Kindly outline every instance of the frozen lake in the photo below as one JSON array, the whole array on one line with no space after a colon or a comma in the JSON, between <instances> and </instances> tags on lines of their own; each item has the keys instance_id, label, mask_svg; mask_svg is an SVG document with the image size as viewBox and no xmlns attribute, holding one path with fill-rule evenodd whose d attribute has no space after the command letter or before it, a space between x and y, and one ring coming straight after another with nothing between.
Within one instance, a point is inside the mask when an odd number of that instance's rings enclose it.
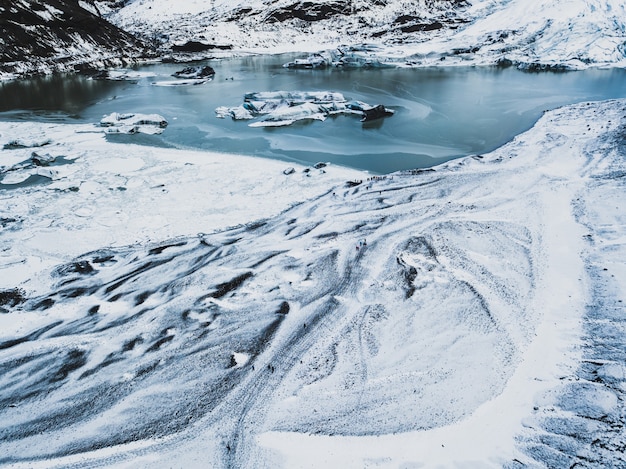
<instances>
[{"instance_id":1,"label":"frozen lake","mask_svg":"<svg viewBox=\"0 0 626 469\"><path fill-rule=\"evenodd\" d=\"M77 76L59 76L4 83L0 83L0 120L61 120L97 123L103 115L113 112L159 113L170 122L163 135L110 136L111 139L152 145L200 149L265 157L308 164L323 161L383 174L404 169L429 167L457 157L491 151L533 125L544 110L575 102L626 97L626 70L593 70L564 73L526 73L515 69L467 68L348 70L290 70L281 66L297 56L281 55L211 60L193 65L209 64L217 71L214 79L202 85L188 86L154 86L156 82L175 80L171 74L183 68L182 64L162 64L138 67L134 72L140 72L137 79L130 81L111 81L91 80ZM348 99L360 100L372 105L383 104L395 111L394 116L364 125L354 116L340 116L278 128L250 128L248 122L216 118L215 109L220 106L238 106L247 92L276 90L295 91L334 91L342 93Z\"/></svg>"}]
</instances>

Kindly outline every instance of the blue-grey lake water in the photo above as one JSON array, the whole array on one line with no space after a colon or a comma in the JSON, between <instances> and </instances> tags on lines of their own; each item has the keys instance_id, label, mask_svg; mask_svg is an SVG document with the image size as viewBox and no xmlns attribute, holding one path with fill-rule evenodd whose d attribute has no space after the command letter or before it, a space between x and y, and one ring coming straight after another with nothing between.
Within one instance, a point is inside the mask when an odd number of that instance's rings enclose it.
<instances>
[{"instance_id":1,"label":"blue-grey lake water","mask_svg":"<svg viewBox=\"0 0 626 469\"><path fill-rule=\"evenodd\" d=\"M355 69L293 70L282 67L295 55L268 55L204 61L193 65L209 64L217 71L214 79L202 85L188 86L154 86L155 82L174 79L171 74L185 67L181 64L157 64L138 67L133 71L144 72L140 78L130 81L91 80L81 76L63 75L0 83L0 119L49 120L97 124L103 115L113 112L128 113L159 113L170 122L163 134L154 136L138 135L108 137L116 141L244 154L309 164L322 161L379 173L389 173L397 170L429 167L457 157L491 151L532 126L545 110L581 101L626 97L626 70L592 70L562 73L530 73L511 68L506 69L483 67L409 69ZM216 118L215 110L218 106L236 106L242 103L245 92L278 90L293 91L339 91L348 99L360 100L373 105L382 104L396 112L393 116L363 125L356 116L340 115L321 121L300 122L288 127L252 128L247 122Z\"/></svg>"}]
</instances>

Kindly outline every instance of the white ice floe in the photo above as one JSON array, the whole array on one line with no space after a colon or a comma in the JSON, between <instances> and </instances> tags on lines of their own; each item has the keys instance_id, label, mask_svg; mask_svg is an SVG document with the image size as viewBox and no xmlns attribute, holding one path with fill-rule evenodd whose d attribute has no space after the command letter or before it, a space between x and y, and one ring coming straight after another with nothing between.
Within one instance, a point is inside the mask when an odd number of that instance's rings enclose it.
<instances>
[{"instance_id":1,"label":"white ice floe","mask_svg":"<svg viewBox=\"0 0 626 469\"><path fill-rule=\"evenodd\" d=\"M551 466L558 462L604 467L623 467L625 380L623 369L626 257L623 129L626 100L581 104L547 112L532 129L492 153L448 162L435 168L377 176L332 166L285 171L285 163L239 156L115 144L81 126L38 123L0 123L0 145L14 134L47 136L54 151L73 159L72 172L50 183L0 191L0 280L5 312L0 314L1 414L3 463L17 467L149 467L157 465L184 467L482 467ZM3 172L19 166L33 150L14 148L2 150Z\"/></svg>"},{"instance_id":2,"label":"white ice floe","mask_svg":"<svg viewBox=\"0 0 626 469\"><path fill-rule=\"evenodd\" d=\"M158 134L162 133L168 124L165 118L157 114L148 114L118 113L115 112L103 117L100 122L100 126L105 128L107 133L117 133L132 134L137 133L154 134Z\"/></svg>"}]
</instances>

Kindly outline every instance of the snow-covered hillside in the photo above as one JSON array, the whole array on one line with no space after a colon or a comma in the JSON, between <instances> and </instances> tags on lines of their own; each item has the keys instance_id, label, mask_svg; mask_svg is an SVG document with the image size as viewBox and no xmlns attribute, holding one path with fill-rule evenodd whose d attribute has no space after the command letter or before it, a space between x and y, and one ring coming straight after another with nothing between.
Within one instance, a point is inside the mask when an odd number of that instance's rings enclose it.
<instances>
[{"instance_id":1,"label":"snow-covered hillside","mask_svg":"<svg viewBox=\"0 0 626 469\"><path fill-rule=\"evenodd\" d=\"M516 65L534 70L549 69L577 69L592 66L626 66L626 9L621 0L541 0L533 3L523 0L330 0L305 1L285 0L194 0L175 2L168 0L94 0L86 1L56 0L21 0L8 6L0 6L0 77L73 70L79 64L90 64L96 67L114 66L122 61L147 55L146 44L161 44L161 57L182 53L178 60L190 59L189 53L195 54L193 58L251 52L272 53L288 51L306 52L331 50L341 45L374 44L381 47L380 58L405 66L460 65ZM105 18L122 29L118 29L106 22ZM127 33L133 33L142 43Z\"/></svg>"},{"instance_id":2,"label":"snow-covered hillside","mask_svg":"<svg viewBox=\"0 0 626 469\"><path fill-rule=\"evenodd\" d=\"M543 0L532 2L524 0L419 0L402 1L382 0L269 1L194 0L183 2L172 2L168 0L132 0L120 9L109 9L108 18L117 25L138 35L158 38L168 47L184 45L189 41L206 45L208 51L215 46L226 46L234 49L269 52L288 51L314 51L332 48L342 44L374 43L388 47L386 54L413 65L488 64L516 64L534 69L547 67L566 68L583 68L589 66L626 66L626 9L621 0Z\"/></svg>"},{"instance_id":3,"label":"snow-covered hillside","mask_svg":"<svg viewBox=\"0 0 626 469\"><path fill-rule=\"evenodd\" d=\"M585 103L546 113L534 128L493 153L450 162L436 168L377 177L330 166L287 171L283 162L108 143L88 125L0 123L4 177L0 200L1 285L0 346L0 464L12 467L287 467L511 467L623 467L625 463L624 289L626 274L624 201L626 102Z\"/></svg>"},{"instance_id":4,"label":"snow-covered hillside","mask_svg":"<svg viewBox=\"0 0 626 469\"><path fill-rule=\"evenodd\" d=\"M147 51L145 44L80 6L88 3L69 0L20 0L13 2L1 2L0 7L0 78L21 75L48 73L55 71L73 71L85 64L91 64L95 67L119 66L129 61L145 56Z\"/></svg>"}]
</instances>

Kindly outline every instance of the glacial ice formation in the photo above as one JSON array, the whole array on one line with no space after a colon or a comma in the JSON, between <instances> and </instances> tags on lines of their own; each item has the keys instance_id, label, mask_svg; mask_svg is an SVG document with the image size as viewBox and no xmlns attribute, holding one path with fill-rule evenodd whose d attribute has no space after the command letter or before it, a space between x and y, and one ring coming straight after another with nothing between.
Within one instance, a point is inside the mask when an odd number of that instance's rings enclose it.
<instances>
[{"instance_id":1,"label":"glacial ice formation","mask_svg":"<svg viewBox=\"0 0 626 469\"><path fill-rule=\"evenodd\" d=\"M302 120L324 120L329 116L344 114L360 116L367 120L369 116L384 117L392 115L394 111L383 107L384 112L375 112L380 106L372 106L364 102L347 100L341 93L321 91L276 91L274 92L259 92L249 93L244 96L244 103L236 107L229 107L221 106L216 109L216 117L221 118L230 117L236 120L256 120L248 125L252 127L269 127L286 126Z\"/></svg>"}]
</instances>

